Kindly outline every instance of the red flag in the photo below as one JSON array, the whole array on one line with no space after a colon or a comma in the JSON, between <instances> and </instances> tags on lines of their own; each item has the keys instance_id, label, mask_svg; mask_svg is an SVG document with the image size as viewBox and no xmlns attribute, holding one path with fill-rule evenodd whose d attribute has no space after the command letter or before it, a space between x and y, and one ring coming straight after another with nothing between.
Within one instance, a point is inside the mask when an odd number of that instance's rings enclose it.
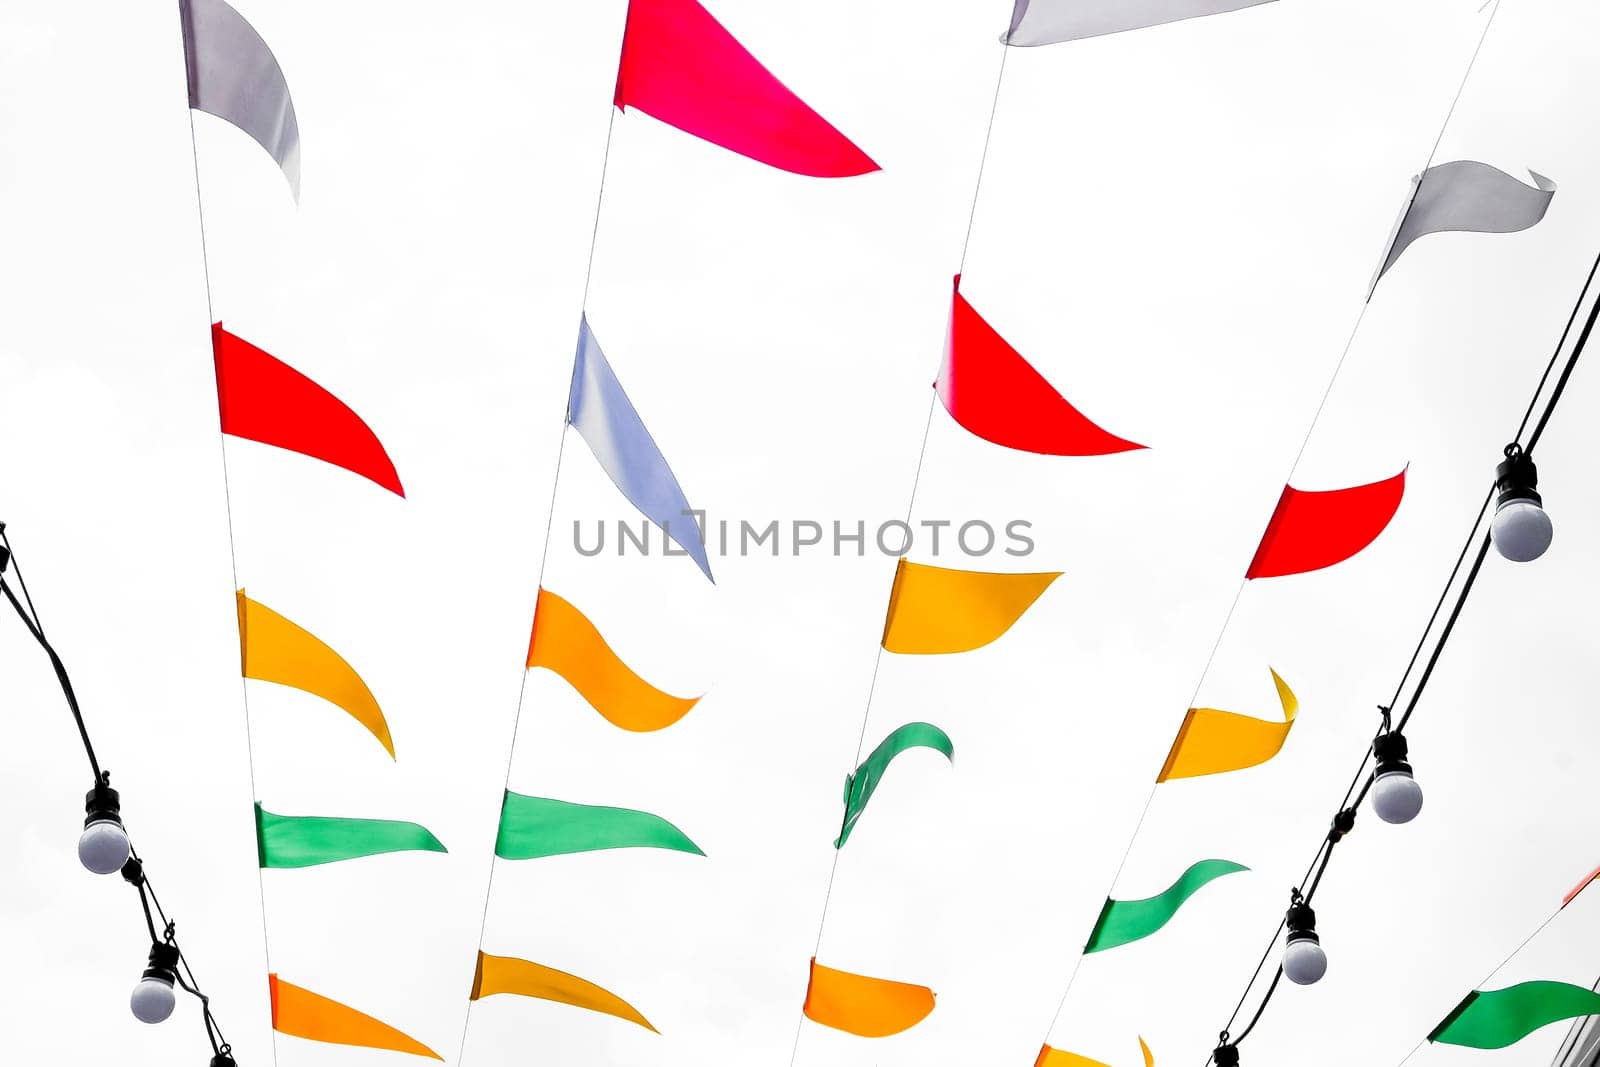
<instances>
[{"instance_id":1,"label":"red flag","mask_svg":"<svg viewBox=\"0 0 1600 1067\"><path fill-rule=\"evenodd\" d=\"M697 0L630 0L614 101L624 111L629 105L685 132L774 167L799 174L818 177L848 177L881 169L868 156L773 76Z\"/></svg>"},{"instance_id":2,"label":"red flag","mask_svg":"<svg viewBox=\"0 0 1600 1067\"><path fill-rule=\"evenodd\" d=\"M1325 491L1304 491L1286 486L1248 571L1247 579L1292 575L1324 568L1344 561L1367 547L1382 533L1397 512L1404 493L1405 471L1385 480L1344 489Z\"/></svg>"},{"instance_id":3,"label":"red flag","mask_svg":"<svg viewBox=\"0 0 1600 1067\"><path fill-rule=\"evenodd\" d=\"M945 361L936 386L940 400L954 419L970 432L989 441L1013 449L1051 455L1094 456L1141 449L1145 446L1121 439L1090 421L1049 384L960 294L957 275Z\"/></svg>"},{"instance_id":4,"label":"red flag","mask_svg":"<svg viewBox=\"0 0 1600 1067\"><path fill-rule=\"evenodd\" d=\"M219 321L212 328L222 432L317 458L360 475L401 496L405 495L395 468L379 439L357 414L330 392L277 358L225 330Z\"/></svg>"}]
</instances>

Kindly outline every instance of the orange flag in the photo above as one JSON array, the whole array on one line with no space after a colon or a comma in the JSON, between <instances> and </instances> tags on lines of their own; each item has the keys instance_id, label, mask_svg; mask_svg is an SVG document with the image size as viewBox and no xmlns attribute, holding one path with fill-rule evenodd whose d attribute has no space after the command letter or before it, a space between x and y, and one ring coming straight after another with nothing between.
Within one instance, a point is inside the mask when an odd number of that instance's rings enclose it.
<instances>
[{"instance_id":1,"label":"orange flag","mask_svg":"<svg viewBox=\"0 0 1600 1067\"><path fill-rule=\"evenodd\" d=\"M927 987L860 975L823 966L813 957L804 1013L815 1022L864 1037L884 1037L907 1030L927 1017L935 1007L935 994Z\"/></svg>"},{"instance_id":2,"label":"orange flag","mask_svg":"<svg viewBox=\"0 0 1600 1067\"><path fill-rule=\"evenodd\" d=\"M1269 668L1282 706L1285 721L1279 724L1212 708L1189 708L1157 783L1176 778L1195 777L1241 770L1266 762L1279 752L1287 739L1298 709L1298 700L1280 676Z\"/></svg>"},{"instance_id":3,"label":"orange flag","mask_svg":"<svg viewBox=\"0 0 1600 1067\"><path fill-rule=\"evenodd\" d=\"M378 739L393 759L395 752L389 728L380 706L360 675L334 650L310 632L280 614L252 600L241 589L236 592L243 676L296 688L327 700L347 712Z\"/></svg>"},{"instance_id":4,"label":"orange flag","mask_svg":"<svg viewBox=\"0 0 1600 1067\"><path fill-rule=\"evenodd\" d=\"M1109 1067L1101 1061L1094 1060L1072 1053L1054 1049L1046 1043L1041 1050L1034 1067ZM1141 1037L1139 1042L1144 1061L1145 1067L1153 1067L1153 1056L1148 1047Z\"/></svg>"},{"instance_id":5,"label":"orange flag","mask_svg":"<svg viewBox=\"0 0 1600 1067\"><path fill-rule=\"evenodd\" d=\"M490 955L480 951L470 999L475 1000L498 994L513 994L556 1002L614 1016L658 1033L655 1027L631 1005L606 989L579 977L523 959Z\"/></svg>"},{"instance_id":6,"label":"orange flag","mask_svg":"<svg viewBox=\"0 0 1600 1067\"><path fill-rule=\"evenodd\" d=\"M901 558L897 568L882 641L883 649L895 653L932 654L965 652L987 645L1005 633L1062 572L1000 573L959 570L912 563Z\"/></svg>"},{"instance_id":7,"label":"orange flag","mask_svg":"<svg viewBox=\"0 0 1600 1067\"><path fill-rule=\"evenodd\" d=\"M345 1005L282 980L275 974L269 974L272 1026L278 1032L315 1041L396 1051L441 1060L439 1055L395 1028Z\"/></svg>"},{"instance_id":8,"label":"orange flag","mask_svg":"<svg viewBox=\"0 0 1600 1067\"><path fill-rule=\"evenodd\" d=\"M544 667L563 677L601 715L619 728L639 732L655 731L676 724L700 699L677 697L655 688L630 669L613 651L590 620L571 603L544 588L539 589L535 618L526 664L527 668Z\"/></svg>"}]
</instances>

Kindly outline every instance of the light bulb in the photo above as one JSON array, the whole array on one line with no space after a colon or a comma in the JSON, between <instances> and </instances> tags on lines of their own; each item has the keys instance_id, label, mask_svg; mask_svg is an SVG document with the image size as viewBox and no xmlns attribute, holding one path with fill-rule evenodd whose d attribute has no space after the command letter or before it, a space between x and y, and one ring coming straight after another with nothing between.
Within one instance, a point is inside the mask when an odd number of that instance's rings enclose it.
<instances>
[{"instance_id":1,"label":"light bulb","mask_svg":"<svg viewBox=\"0 0 1600 1067\"><path fill-rule=\"evenodd\" d=\"M148 965L130 998L130 1007L136 1019L149 1024L156 1024L164 1021L171 1015L175 1005L175 989L176 971L180 958L179 951L174 945L156 942L151 945Z\"/></svg>"},{"instance_id":2,"label":"light bulb","mask_svg":"<svg viewBox=\"0 0 1600 1067\"><path fill-rule=\"evenodd\" d=\"M1542 556L1551 544L1553 533L1552 522L1542 506L1542 499L1537 490L1537 468L1531 458L1514 444L1506 447L1506 458L1496 469L1497 502L1490 529L1491 538L1498 552L1506 559L1513 562L1529 562Z\"/></svg>"},{"instance_id":3,"label":"light bulb","mask_svg":"<svg viewBox=\"0 0 1600 1067\"><path fill-rule=\"evenodd\" d=\"M1374 742L1374 751L1377 758L1377 765L1371 789L1374 810L1380 819L1391 824L1404 824L1413 820L1419 813L1423 804L1423 791L1415 780L1412 767L1408 762L1408 746L1405 738L1397 732L1381 734Z\"/></svg>"},{"instance_id":4,"label":"light bulb","mask_svg":"<svg viewBox=\"0 0 1600 1067\"><path fill-rule=\"evenodd\" d=\"M81 863L90 872L103 875L118 872L129 859L130 845L119 815L120 809L118 793L102 780L86 796L86 813L85 825L78 844L78 855Z\"/></svg>"},{"instance_id":5,"label":"light bulb","mask_svg":"<svg viewBox=\"0 0 1600 1067\"><path fill-rule=\"evenodd\" d=\"M1423 793L1410 768L1384 771L1376 776L1372 789L1374 809L1379 818L1390 824L1404 824L1413 820L1421 810L1423 803Z\"/></svg>"},{"instance_id":6,"label":"light bulb","mask_svg":"<svg viewBox=\"0 0 1600 1067\"><path fill-rule=\"evenodd\" d=\"M1284 976L1297 985L1311 985L1320 980L1327 971L1327 958L1315 929L1315 912L1297 898L1288 911L1286 921L1288 932L1282 966Z\"/></svg>"}]
</instances>

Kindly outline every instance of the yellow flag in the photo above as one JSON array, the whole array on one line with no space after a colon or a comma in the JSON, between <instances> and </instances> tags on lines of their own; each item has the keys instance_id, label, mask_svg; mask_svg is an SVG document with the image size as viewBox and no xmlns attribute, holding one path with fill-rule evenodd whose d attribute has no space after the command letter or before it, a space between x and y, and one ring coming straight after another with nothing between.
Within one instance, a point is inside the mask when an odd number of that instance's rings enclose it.
<instances>
[{"instance_id":1,"label":"yellow flag","mask_svg":"<svg viewBox=\"0 0 1600 1067\"><path fill-rule=\"evenodd\" d=\"M803 1008L804 1014L815 1022L860 1036L881 1037L899 1033L917 1024L931 1013L935 1005L935 994L927 987L846 972L819 965L813 957L809 985Z\"/></svg>"},{"instance_id":2,"label":"yellow flag","mask_svg":"<svg viewBox=\"0 0 1600 1067\"><path fill-rule=\"evenodd\" d=\"M513 994L556 1002L610 1015L634 1023L656 1033L656 1028L628 1003L602 987L567 973L519 958L489 955L480 951L470 1000L498 994Z\"/></svg>"},{"instance_id":3,"label":"yellow flag","mask_svg":"<svg viewBox=\"0 0 1600 1067\"><path fill-rule=\"evenodd\" d=\"M269 980L272 1025L276 1031L289 1035L321 1042L396 1051L439 1060L443 1058L408 1035L376 1019L339 1002L294 985L271 973Z\"/></svg>"},{"instance_id":4,"label":"yellow flag","mask_svg":"<svg viewBox=\"0 0 1600 1067\"><path fill-rule=\"evenodd\" d=\"M1003 635L1062 572L1000 573L959 570L912 563L901 559L897 568L882 641L883 648L890 652L914 654L958 653L983 647Z\"/></svg>"},{"instance_id":5,"label":"yellow flag","mask_svg":"<svg viewBox=\"0 0 1600 1067\"><path fill-rule=\"evenodd\" d=\"M1279 752L1286 740L1298 710L1298 699L1275 671L1271 671L1285 718L1283 723L1271 722L1216 709L1196 708L1189 710L1158 779L1158 783L1177 778L1195 777L1244 769L1266 762Z\"/></svg>"},{"instance_id":6,"label":"yellow flag","mask_svg":"<svg viewBox=\"0 0 1600 1067\"><path fill-rule=\"evenodd\" d=\"M296 688L327 700L350 714L380 741L393 759L395 753L389 728L379 704L359 674L335 651L311 633L276 612L252 600L240 589L236 592L243 676L247 678L272 682Z\"/></svg>"},{"instance_id":7,"label":"yellow flag","mask_svg":"<svg viewBox=\"0 0 1600 1067\"><path fill-rule=\"evenodd\" d=\"M630 669L613 651L587 616L563 598L541 587L538 596L534 624L526 664L528 668L544 667L563 677L602 716L620 728L638 732L656 731L676 723L697 703L699 698L680 698L655 688Z\"/></svg>"}]
</instances>

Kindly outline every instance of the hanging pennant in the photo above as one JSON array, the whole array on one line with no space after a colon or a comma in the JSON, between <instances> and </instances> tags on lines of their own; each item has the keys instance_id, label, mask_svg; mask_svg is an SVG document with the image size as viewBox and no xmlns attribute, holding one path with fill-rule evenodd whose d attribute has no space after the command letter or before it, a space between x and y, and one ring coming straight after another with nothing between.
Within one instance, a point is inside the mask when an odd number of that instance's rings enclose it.
<instances>
[{"instance_id":1,"label":"hanging pennant","mask_svg":"<svg viewBox=\"0 0 1600 1067\"><path fill-rule=\"evenodd\" d=\"M628 501L690 555L708 579L712 579L701 532L679 483L609 365L584 317L582 321L570 389L567 421L579 432L606 473Z\"/></svg>"},{"instance_id":2,"label":"hanging pennant","mask_svg":"<svg viewBox=\"0 0 1600 1067\"><path fill-rule=\"evenodd\" d=\"M263 868L300 868L384 854L408 851L448 852L445 846L426 828L415 822L354 818L282 816L266 811L258 801L255 808L259 865Z\"/></svg>"},{"instance_id":3,"label":"hanging pennant","mask_svg":"<svg viewBox=\"0 0 1600 1067\"><path fill-rule=\"evenodd\" d=\"M1108 898L1084 951L1088 954L1122 946L1150 936L1166 925L1190 897L1207 884L1226 875L1247 871L1248 867L1226 860L1210 859L1197 862L1187 869L1171 887L1156 896L1137 900L1117 900Z\"/></svg>"},{"instance_id":4,"label":"hanging pennant","mask_svg":"<svg viewBox=\"0 0 1600 1067\"><path fill-rule=\"evenodd\" d=\"M475 1001L496 994L512 994L564 1004L608 1015L631 1022L653 1032L660 1032L631 1005L606 989L586 980L524 959L489 955L480 950L470 999Z\"/></svg>"},{"instance_id":5,"label":"hanging pennant","mask_svg":"<svg viewBox=\"0 0 1600 1067\"><path fill-rule=\"evenodd\" d=\"M213 343L222 433L307 455L358 474L402 497L406 496L394 466L378 437L354 411L320 385L263 350L226 331L220 322L213 324Z\"/></svg>"},{"instance_id":6,"label":"hanging pennant","mask_svg":"<svg viewBox=\"0 0 1600 1067\"><path fill-rule=\"evenodd\" d=\"M280 1033L319 1042L394 1051L441 1060L441 1056L404 1033L374 1018L341 1003L299 987L269 974L272 1027Z\"/></svg>"},{"instance_id":7,"label":"hanging pennant","mask_svg":"<svg viewBox=\"0 0 1600 1067\"><path fill-rule=\"evenodd\" d=\"M1000 573L959 570L912 563L902 558L898 562L882 642L885 651L907 654L939 654L969 651L987 645L1002 636L1062 572Z\"/></svg>"},{"instance_id":8,"label":"hanging pennant","mask_svg":"<svg viewBox=\"0 0 1600 1067\"><path fill-rule=\"evenodd\" d=\"M1373 283L1373 287L1415 239L1431 234L1450 231L1489 233L1510 233L1529 229L1543 219L1556 190L1555 182L1530 170L1534 184L1529 186L1502 171L1479 161L1460 160L1429 167L1420 178L1413 178L1413 192Z\"/></svg>"},{"instance_id":9,"label":"hanging pennant","mask_svg":"<svg viewBox=\"0 0 1600 1067\"><path fill-rule=\"evenodd\" d=\"M1099 36L1244 9L1266 3L1272 0L1016 0L1010 26L1002 41L1011 46L1041 46Z\"/></svg>"},{"instance_id":10,"label":"hanging pennant","mask_svg":"<svg viewBox=\"0 0 1600 1067\"><path fill-rule=\"evenodd\" d=\"M223 0L179 0L188 82L189 106L227 121L251 136L279 165L290 184L294 198L298 201L300 181L300 139L294 107L282 70L269 47L249 23Z\"/></svg>"},{"instance_id":11,"label":"hanging pennant","mask_svg":"<svg viewBox=\"0 0 1600 1067\"><path fill-rule=\"evenodd\" d=\"M861 150L772 75L697 0L630 0L614 101L624 111L630 106L682 131L778 169L813 177L849 177L881 169Z\"/></svg>"},{"instance_id":12,"label":"hanging pennant","mask_svg":"<svg viewBox=\"0 0 1600 1067\"><path fill-rule=\"evenodd\" d=\"M561 676L606 720L623 729L639 732L658 731L679 721L701 698L679 698L654 687L631 670L611 649L597 629L577 608L556 594L540 588L526 663L527 668L543 667Z\"/></svg>"},{"instance_id":13,"label":"hanging pennant","mask_svg":"<svg viewBox=\"0 0 1600 1067\"><path fill-rule=\"evenodd\" d=\"M519 794L506 790L494 853L506 860L521 860L621 848L651 848L706 855L698 846L669 821L647 812L622 808L585 805Z\"/></svg>"},{"instance_id":14,"label":"hanging pennant","mask_svg":"<svg viewBox=\"0 0 1600 1067\"><path fill-rule=\"evenodd\" d=\"M975 435L1003 447L1043 454L1067 456L1102 456L1146 447L1114 436L1085 417L1042 377L960 294L957 274L945 359L936 387L941 404L958 423Z\"/></svg>"},{"instance_id":15,"label":"hanging pennant","mask_svg":"<svg viewBox=\"0 0 1600 1067\"><path fill-rule=\"evenodd\" d=\"M315 636L266 606L249 599L242 588L236 592L243 677L271 682L299 689L321 698L344 710L376 737L393 759L395 752L389 728L382 711L366 683L341 656Z\"/></svg>"},{"instance_id":16,"label":"hanging pennant","mask_svg":"<svg viewBox=\"0 0 1600 1067\"><path fill-rule=\"evenodd\" d=\"M903 1032L926 1018L935 1007L935 994L927 987L856 974L819 965L813 956L807 993L803 1009L805 1016L822 1025L864 1037L883 1037Z\"/></svg>"},{"instance_id":17,"label":"hanging pennant","mask_svg":"<svg viewBox=\"0 0 1600 1067\"><path fill-rule=\"evenodd\" d=\"M1206 708L1189 709L1157 782L1243 770L1268 761L1281 750L1293 725L1298 708L1297 698L1278 674L1270 669L1285 719L1282 723L1270 722L1222 710Z\"/></svg>"},{"instance_id":18,"label":"hanging pennant","mask_svg":"<svg viewBox=\"0 0 1600 1067\"><path fill-rule=\"evenodd\" d=\"M1045 1043L1039 1054L1034 1067L1110 1067L1105 1063L1072 1053L1055 1049ZM1153 1067L1154 1062L1152 1053L1141 1036L1138 1040L1144 1061L1145 1067Z\"/></svg>"},{"instance_id":19,"label":"hanging pennant","mask_svg":"<svg viewBox=\"0 0 1600 1067\"><path fill-rule=\"evenodd\" d=\"M854 774L847 776L844 794L845 814L840 834L833 845L840 849L848 838L891 762L902 753L917 747L929 748L940 753L953 762L953 743L942 729L929 723L913 722L901 726L888 735L860 765Z\"/></svg>"},{"instance_id":20,"label":"hanging pennant","mask_svg":"<svg viewBox=\"0 0 1600 1067\"><path fill-rule=\"evenodd\" d=\"M1564 897L1561 907L1565 908L1591 885L1597 880L1600 880L1600 866L1593 870Z\"/></svg>"},{"instance_id":21,"label":"hanging pennant","mask_svg":"<svg viewBox=\"0 0 1600 1067\"><path fill-rule=\"evenodd\" d=\"M1404 492L1406 471L1402 470L1398 475L1376 482L1344 489L1325 491L1305 491L1286 486L1247 573L1247 580L1305 573L1346 561L1372 543L1385 530L1399 508Z\"/></svg>"},{"instance_id":22,"label":"hanging pennant","mask_svg":"<svg viewBox=\"0 0 1600 1067\"><path fill-rule=\"evenodd\" d=\"M1554 981L1530 981L1500 990L1471 992L1428 1036L1429 1042L1483 1049L1499 1049L1515 1044L1539 1029L1552 1023L1592 1015L1600 1015L1600 993L1580 986Z\"/></svg>"}]
</instances>

